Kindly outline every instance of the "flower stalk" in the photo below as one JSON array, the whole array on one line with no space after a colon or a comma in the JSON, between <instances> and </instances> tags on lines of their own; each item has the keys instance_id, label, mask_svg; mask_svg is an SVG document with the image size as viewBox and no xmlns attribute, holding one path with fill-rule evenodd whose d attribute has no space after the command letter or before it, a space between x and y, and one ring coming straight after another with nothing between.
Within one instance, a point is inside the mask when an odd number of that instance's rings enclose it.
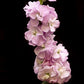
<instances>
[{"instance_id":1,"label":"flower stalk","mask_svg":"<svg viewBox=\"0 0 84 84\"><path fill-rule=\"evenodd\" d=\"M43 81L42 84L59 84L57 83L48 83L47 81Z\"/></svg>"},{"instance_id":2,"label":"flower stalk","mask_svg":"<svg viewBox=\"0 0 84 84\"><path fill-rule=\"evenodd\" d=\"M41 5L43 4L43 2L47 1L45 0L39 0Z\"/></svg>"},{"instance_id":3,"label":"flower stalk","mask_svg":"<svg viewBox=\"0 0 84 84\"><path fill-rule=\"evenodd\" d=\"M27 29L28 29L25 33L25 38L28 42L28 44L32 46L36 46L36 49L35 47L34 52L36 56L34 64L34 71L36 75L37 73L37 78L42 81L43 81L42 84L65 84L63 83L68 82L71 77L71 72L70 65L68 61L68 57L69 53L68 51L63 44L57 44L58 42L54 40L55 34L54 36L54 32L55 32L58 27L59 29L60 23L59 19L58 21L58 16L56 10L55 12L55 8L51 7L48 5L43 5L43 2L47 1L45 0L40 0L38 1L30 1L27 3L29 4L24 7L24 11L26 12L26 16L27 18L29 17L30 19L27 25ZM55 0L47 0L50 1L57 1Z\"/></svg>"},{"instance_id":4,"label":"flower stalk","mask_svg":"<svg viewBox=\"0 0 84 84\"><path fill-rule=\"evenodd\" d=\"M50 84L48 82L44 81L43 80L42 84Z\"/></svg>"}]
</instances>

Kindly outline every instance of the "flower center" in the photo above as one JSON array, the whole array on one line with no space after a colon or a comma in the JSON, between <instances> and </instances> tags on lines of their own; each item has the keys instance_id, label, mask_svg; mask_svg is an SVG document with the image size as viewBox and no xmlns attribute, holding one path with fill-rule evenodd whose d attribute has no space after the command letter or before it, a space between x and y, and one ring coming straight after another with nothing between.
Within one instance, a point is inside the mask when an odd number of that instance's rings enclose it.
<instances>
[{"instance_id":1,"label":"flower center","mask_svg":"<svg viewBox=\"0 0 84 84\"><path fill-rule=\"evenodd\" d=\"M65 70L65 68L64 67L60 67L58 70L60 73L60 77L62 75Z\"/></svg>"},{"instance_id":2,"label":"flower center","mask_svg":"<svg viewBox=\"0 0 84 84\"><path fill-rule=\"evenodd\" d=\"M58 50L57 53L60 54L60 50Z\"/></svg>"},{"instance_id":3,"label":"flower center","mask_svg":"<svg viewBox=\"0 0 84 84\"><path fill-rule=\"evenodd\" d=\"M37 32L35 31L33 31L33 35L36 36Z\"/></svg>"},{"instance_id":4,"label":"flower center","mask_svg":"<svg viewBox=\"0 0 84 84\"><path fill-rule=\"evenodd\" d=\"M37 59L37 63L40 64L44 63L43 62L43 60Z\"/></svg>"},{"instance_id":5,"label":"flower center","mask_svg":"<svg viewBox=\"0 0 84 84\"><path fill-rule=\"evenodd\" d=\"M47 80L50 76L49 73L46 73L42 78L43 80Z\"/></svg>"},{"instance_id":6,"label":"flower center","mask_svg":"<svg viewBox=\"0 0 84 84\"><path fill-rule=\"evenodd\" d=\"M43 43L41 47L44 48L45 48L45 45Z\"/></svg>"}]
</instances>

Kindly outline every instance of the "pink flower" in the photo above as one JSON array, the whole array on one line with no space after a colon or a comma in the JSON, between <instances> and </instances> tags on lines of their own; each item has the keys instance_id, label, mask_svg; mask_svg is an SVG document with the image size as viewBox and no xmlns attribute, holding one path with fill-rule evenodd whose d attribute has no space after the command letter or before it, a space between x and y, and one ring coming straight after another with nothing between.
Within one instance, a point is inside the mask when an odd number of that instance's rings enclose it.
<instances>
[{"instance_id":1,"label":"pink flower","mask_svg":"<svg viewBox=\"0 0 84 84\"><path fill-rule=\"evenodd\" d=\"M38 58L37 56L34 63L34 70L35 74L38 74L39 70L43 67L41 65L43 62L43 60Z\"/></svg>"},{"instance_id":2,"label":"pink flower","mask_svg":"<svg viewBox=\"0 0 84 84\"><path fill-rule=\"evenodd\" d=\"M64 62L66 63L66 67L65 64L60 63L56 63L56 70L61 79L65 78L69 76L71 71L70 68L67 67L70 67L68 63L69 62Z\"/></svg>"},{"instance_id":3,"label":"pink flower","mask_svg":"<svg viewBox=\"0 0 84 84\"><path fill-rule=\"evenodd\" d=\"M31 29L26 32L25 33L25 39L29 41L29 44L35 46L36 45L41 46L45 41L44 37L43 39L43 34L40 30L39 28L31 27L33 28L29 28Z\"/></svg>"},{"instance_id":4,"label":"pink flower","mask_svg":"<svg viewBox=\"0 0 84 84\"><path fill-rule=\"evenodd\" d=\"M31 2L31 1L28 3L29 4L24 7L24 11L26 12L26 16L29 17L31 17L33 19L39 19L37 20L42 21L44 16L48 14L49 12L49 11L45 5L40 5L40 2L39 1L35 2ZM28 5L29 5L29 6L28 7ZM45 11L45 12L44 13L44 11Z\"/></svg>"},{"instance_id":5,"label":"pink flower","mask_svg":"<svg viewBox=\"0 0 84 84\"><path fill-rule=\"evenodd\" d=\"M38 9L37 9L40 15L40 16L44 17L49 14L50 10L48 6L44 5L39 5ZM44 11L45 11L45 12L44 13Z\"/></svg>"},{"instance_id":6,"label":"pink flower","mask_svg":"<svg viewBox=\"0 0 84 84\"><path fill-rule=\"evenodd\" d=\"M50 13L52 17L56 17L57 19L57 15L54 8L52 7L47 6L49 5L45 6L47 5L38 5L38 8L37 6L36 10L29 14L31 15L29 15L32 19L36 19L43 22L45 17L50 15ZM45 12L44 13L44 11L45 11Z\"/></svg>"},{"instance_id":7,"label":"pink flower","mask_svg":"<svg viewBox=\"0 0 84 84\"><path fill-rule=\"evenodd\" d=\"M55 32L55 29L59 27L60 23L58 19L57 21L55 17L54 19L50 19L49 22L50 31L53 32Z\"/></svg>"},{"instance_id":8,"label":"pink flower","mask_svg":"<svg viewBox=\"0 0 84 84\"><path fill-rule=\"evenodd\" d=\"M31 14L36 11L36 7L37 9L40 4L40 2L39 1L35 2L36 1L33 2L29 1L28 4L29 5L27 5L23 8L26 13L26 17L30 17L30 13Z\"/></svg>"},{"instance_id":9,"label":"pink flower","mask_svg":"<svg viewBox=\"0 0 84 84\"><path fill-rule=\"evenodd\" d=\"M46 81L50 83L57 83L61 84L65 82L68 82L71 77L71 73L70 64L69 65L68 61L63 62L59 59L54 61L54 64L52 61L52 54L48 51L44 51L46 52L41 52L39 55L41 56L36 56L36 59L34 65L34 72L37 74L38 78L39 79L43 81Z\"/></svg>"},{"instance_id":10,"label":"pink flower","mask_svg":"<svg viewBox=\"0 0 84 84\"><path fill-rule=\"evenodd\" d=\"M64 82L68 82L71 77L71 71L69 63L67 61L64 63L60 62L56 62L56 63L50 66L48 65L42 66L42 63L43 61L40 60L40 61L41 62L37 61L38 62L37 64L39 65L35 66L34 67L34 71L35 71L37 75L39 80L46 81L50 83L56 83L63 84ZM41 63L40 66L38 63Z\"/></svg>"},{"instance_id":11,"label":"pink flower","mask_svg":"<svg viewBox=\"0 0 84 84\"><path fill-rule=\"evenodd\" d=\"M69 58L67 57L69 54L68 54L68 51L66 50L64 46L62 46L62 44L56 45L56 42L52 40L49 41L48 39L47 42L43 45L43 47L41 47L39 46L39 47L36 47L34 51L36 55L39 57L39 58L44 59L44 58L47 58L48 59L49 57L52 57L54 63L54 60L61 60L63 62L66 61ZM50 54L48 55L48 54ZM48 52L48 53L47 52ZM47 54L46 53L47 53ZM50 55L50 56L49 56Z\"/></svg>"},{"instance_id":12,"label":"pink flower","mask_svg":"<svg viewBox=\"0 0 84 84\"><path fill-rule=\"evenodd\" d=\"M53 69L53 66L44 66L43 68L39 70L38 75L38 79L42 80L43 81L47 81L51 78L49 77L54 77L56 74Z\"/></svg>"},{"instance_id":13,"label":"pink flower","mask_svg":"<svg viewBox=\"0 0 84 84\"><path fill-rule=\"evenodd\" d=\"M47 24L50 18L51 19L56 18L57 20L58 16L55 10L55 8L51 7L48 5L45 7L47 8L49 12L48 11L47 15L45 15L42 22L45 24Z\"/></svg>"},{"instance_id":14,"label":"pink flower","mask_svg":"<svg viewBox=\"0 0 84 84\"><path fill-rule=\"evenodd\" d=\"M58 17L58 16L54 8L52 8L47 5L48 10L49 8L49 13L43 18L42 25L41 27L42 31L46 32L51 31L51 32L55 32L56 28L58 28L60 25L60 23L58 19L57 21Z\"/></svg>"},{"instance_id":15,"label":"pink flower","mask_svg":"<svg viewBox=\"0 0 84 84\"><path fill-rule=\"evenodd\" d=\"M55 49L52 57L55 59L56 59L60 58L63 62L67 60L69 58L67 56L70 54L68 52L62 44L58 44Z\"/></svg>"},{"instance_id":16,"label":"pink flower","mask_svg":"<svg viewBox=\"0 0 84 84\"><path fill-rule=\"evenodd\" d=\"M37 69L34 65L34 71L38 72L36 73L38 77L38 79L42 81L46 81L50 83L56 83L63 84L64 82L68 82L70 80L71 76L71 71L69 63L67 61L64 63L63 63L59 62L61 63L57 62L55 63L57 64L50 66L47 65L43 66L41 64L37 66ZM40 62L38 63L41 63L41 59Z\"/></svg>"},{"instance_id":17,"label":"pink flower","mask_svg":"<svg viewBox=\"0 0 84 84\"><path fill-rule=\"evenodd\" d=\"M40 5L40 2L39 1L35 2L31 2L31 1L28 3L29 4L24 7L24 11L26 12L26 17L31 17L29 18L40 20L38 21L43 21L44 22L46 17L48 16L52 19L51 17L55 18L54 17L57 19L57 15L54 8L49 6L50 5L45 6L47 5ZM45 11L45 12L44 13L44 11ZM51 15L51 16L50 17L50 15Z\"/></svg>"},{"instance_id":18,"label":"pink flower","mask_svg":"<svg viewBox=\"0 0 84 84\"><path fill-rule=\"evenodd\" d=\"M71 77L71 71L69 63L67 61L63 63L62 62L58 63L56 63L56 69L58 76L58 83L61 84L65 82L69 81L69 80Z\"/></svg>"},{"instance_id":19,"label":"pink flower","mask_svg":"<svg viewBox=\"0 0 84 84\"><path fill-rule=\"evenodd\" d=\"M58 28L60 24L59 20L56 20L56 18L50 19L52 18L49 19L47 24L43 24L41 27L41 28L43 32L47 32L52 31L50 32L55 32L56 28Z\"/></svg>"},{"instance_id":20,"label":"pink flower","mask_svg":"<svg viewBox=\"0 0 84 84\"><path fill-rule=\"evenodd\" d=\"M55 47L57 42L56 41L47 39L47 40L42 46L36 47L34 51L37 56L40 52L50 51L49 52L53 53Z\"/></svg>"}]
</instances>

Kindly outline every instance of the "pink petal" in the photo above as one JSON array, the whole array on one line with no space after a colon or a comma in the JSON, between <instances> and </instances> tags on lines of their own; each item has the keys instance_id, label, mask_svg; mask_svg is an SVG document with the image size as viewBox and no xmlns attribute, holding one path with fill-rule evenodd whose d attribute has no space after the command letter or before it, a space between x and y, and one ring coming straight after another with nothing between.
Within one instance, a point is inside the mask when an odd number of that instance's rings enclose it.
<instances>
[{"instance_id":1,"label":"pink petal","mask_svg":"<svg viewBox=\"0 0 84 84\"><path fill-rule=\"evenodd\" d=\"M47 32L49 31L49 26L45 25L42 25L41 27L42 31Z\"/></svg>"},{"instance_id":2,"label":"pink petal","mask_svg":"<svg viewBox=\"0 0 84 84\"><path fill-rule=\"evenodd\" d=\"M30 32L32 31L28 31L26 32L25 33L25 39L29 41L31 41L33 37L32 33Z\"/></svg>"}]
</instances>

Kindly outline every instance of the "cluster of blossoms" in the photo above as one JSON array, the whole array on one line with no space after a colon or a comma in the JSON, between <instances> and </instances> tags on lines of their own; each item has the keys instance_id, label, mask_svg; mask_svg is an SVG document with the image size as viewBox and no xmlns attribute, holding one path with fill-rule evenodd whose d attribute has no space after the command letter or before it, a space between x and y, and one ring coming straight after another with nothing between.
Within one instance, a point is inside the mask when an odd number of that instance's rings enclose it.
<instances>
[{"instance_id":1,"label":"cluster of blossoms","mask_svg":"<svg viewBox=\"0 0 84 84\"><path fill-rule=\"evenodd\" d=\"M46 81L50 83L57 83L61 84L68 81L71 77L71 71L69 62L67 61L69 53L68 52L62 44L58 44L57 41L54 40L55 35L53 34L56 30L59 27L60 23L58 19L58 16L54 8L49 6L50 5L41 5L39 1L33 2L29 1L28 3L29 4L24 7L24 11L26 12L26 17L29 17L30 19L30 20L27 25L27 27L28 31L26 32L25 33L25 39L28 40L29 45L36 46L35 50L34 51L36 55L36 57L34 65L34 70L35 74L37 74L38 79L42 81ZM50 0L48 1L52 1L54 0Z\"/></svg>"}]
</instances>

